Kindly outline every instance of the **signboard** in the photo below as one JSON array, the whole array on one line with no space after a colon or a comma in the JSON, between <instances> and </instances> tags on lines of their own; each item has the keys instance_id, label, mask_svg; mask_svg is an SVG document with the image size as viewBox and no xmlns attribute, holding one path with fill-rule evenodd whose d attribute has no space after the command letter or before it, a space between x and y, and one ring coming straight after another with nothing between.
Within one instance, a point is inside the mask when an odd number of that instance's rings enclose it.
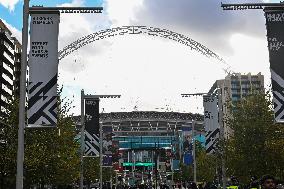
<instances>
[{"instance_id":1,"label":"signboard","mask_svg":"<svg viewBox=\"0 0 284 189\"><path fill-rule=\"evenodd\" d=\"M205 95L203 96L204 116L204 120L206 136L206 140L205 145L207 154L208 153L213 153L214 151L219 138L220 131L220 127L218 121L218 101L217 96L213 95Z\"/></svg>"},{"instance_id":2,"label":"signboard","mask_svg":"<svg viewBox=\"0 0 284 189\"><path fill-rule=\"evenodd\" d=\"M173 170L178 170L181 168L179 167L180 161L175 159L174 159L173 162Z\"/></svg>"},{"instance_id":3,"label":"signboard","mask_svg":"<svg viewBox=\"0 0 284 189\"><path fill-rule=\"evenodd\" d=\"M112 155L103 155L103 166L109 167L112 166Z\"/></svg>"},{"instance_id":4,"label":"signboard","mask_svg":"<svg viewBox=\"0 0 284 189\"><path fill-rule=\"evenodd\" d=\"M135 166L146 166L146 167L150 166L154 166L155 164L156 163L146 162L137 162L136 161ZM122 166L133 166L133 163L128 162L126 162L122 164L124 165Z\"/></svg>"},{"instance_id":5,"label":"signboard","mask_svg":"<svg viewBox=\"0 0 284 189\"><path fill-rule=\"evenodd\" d=\"M188 152L184 153L184 164L187 165L191 165L193 162L193 157L191 152Z\"/></svg>"},{"instance_id":6,"label":"signboard","mask_svg":"<svg viewBox=\"0 0 284 189\"><path fill-rule=\"evenodd\" d=\"M58 64L58 44L59 22L59 18L60 16L58 11L46 11L38 13L31 13L30 34L30 42L29 63L28 61L29 69L28 101L28 127L56 127L57 121L57 86Z\"/></svg>"},{"instance_id":7,"label":"signboard","mask_svg":"<svg viewBox=\"0 0 284 189\"><path fill-rule=\"evenodd\" d=\"M269 55L270 63L270 67L272 83L273 100L274 106L274 111L275 121L282 123L284 122L284 63L283 65L284 59L284 8L276 7L268 7L264 9L266 18L267 35Z\"/></svg>"},{"instance_id":8,"label":"signboard","mask_svg":"<svg viewBox=\"0 0 284 189\"><path fill-rule=\"evenodd\" d=\"M85 155L90 156L99 156L100 149L99 140L99 134L100 136L99 129L99 99L86 99L85 102L85 149Z\"/></svg>"},{"instance_id":9,"label":"signboard","mask_svg":"<svg viewBox=\"0 0 284 189\"><path fill-rule=\"evenodd\" d=\"M106 166L112 166L112 156L115 152L115 148L113 147L112 138L112 126L104 126L103 129L103 147L102 151L103 155L103 165ZM114 144L115 146L115 143Z\"/></svg>"}]
</instances>

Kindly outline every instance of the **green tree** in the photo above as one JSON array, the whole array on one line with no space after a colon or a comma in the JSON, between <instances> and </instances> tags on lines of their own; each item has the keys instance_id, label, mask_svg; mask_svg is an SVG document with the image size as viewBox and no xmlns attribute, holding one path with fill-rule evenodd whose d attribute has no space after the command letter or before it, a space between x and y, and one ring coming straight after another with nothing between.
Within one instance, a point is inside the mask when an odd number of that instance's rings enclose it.
<instances>
[{"instance_id":1,"label":"green tree","mask_svg":"<svg viewBox=\"0 0 284 189\"><path fill-rule=\"evenodd\" d=\"M184 164L181 164L181 180L183 181L187 181L192 180L193 176L193 173L192 175L193 171L192 166L188 166Z\"/></svg>"},{"instance_id":2,"label":"green tree","mask_svg":"<svg viewBox=\"0 0 284 189\"><path fill-rule=\"evenodd\" d=\"M15 99L14 100L10 99L7 107L6 108L5 112L7 116L1 116L0 119L0 188L15 188L16 163L17 151L17 147L18 115L18 101L19 100Z\"/></svg>"},{"instance_id":3,"label":"green tree","mask_svg":"<svg viewBox=\"0 0 284 189\"><path fill-rule=\"evenodd\" d=\"M92 183L96 183L100 178L100 174L99 157L95 158L88 157L90 158L84 158L84 178L88 184Z\"/></svg>"},{"instance_id":4,"label":"green tree","mask_svg":"<svg viewBox=\"0 0 284 189\"><path fill-rule=\"evenodd\" d=\"M216 155L212 154L207 154L205 148L203 147L197 151L197 158L196 156L197 162L197 180L200 181L205 181L210 182L208 181L213 181L216 175L217 164L218 166Z\"/></svg>"},{"instance_id":5,"label":"green tree","mask_svg":"<svg viewBox=\"0 0 284 189\"><path fill-rule=\"evenodd\" d=\"M205 149L199 141L195 142L196 155L197 179L199 181L213 181L216 175L216 170L218 166L217 155L215 154L207 154ZM187 166L183 164L181 164L181 172L178 172L174 174L175 180L176 180L180 179L184 181L193 180L193 165Z\"/></svg>"},{"instance_id":6,"label":"green tree","mask_svg":"<svg viewBox=\"0 0 284 189\"><path fill-rule=\"evenodd\" d=\"M25 134L25 182L28 185L38 185L42 188L45 184L54 185L70 185L76 182L79 178L79 170L80 160L78 150L79 146L75 139L76 134L75 129L75 124L72 118L72 115L68 115L70 104L71 103L68 102L64 103L60 103L59 107L57 124L57 128L40 128L26 129Z\"/></svg>"},{"instance_id":7,"label":"green tree","mask_svg":"<svg viewBox=\"0 0 284 189\"><path fill-rule=\"evenodd\" d=\"M284 158L283 153L284 127L274 123L274 119L271 100L269 94L252 94L231 106L230 107L230 116L225 119L228 126L233 130L233 134L226 142L225 146L227 159L226 164L228 168L228 174L236 176L243 182L247 182L252 175L260 177L265 174L271 174L283 178L283 170L284 166L283 159Z\"/></svg>"}]
</instances>

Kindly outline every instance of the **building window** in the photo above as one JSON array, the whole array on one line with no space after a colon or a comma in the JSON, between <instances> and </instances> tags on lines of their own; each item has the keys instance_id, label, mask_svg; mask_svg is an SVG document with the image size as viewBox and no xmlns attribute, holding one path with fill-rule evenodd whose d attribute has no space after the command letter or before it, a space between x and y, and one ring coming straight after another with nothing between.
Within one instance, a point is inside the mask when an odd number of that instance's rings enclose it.
<instances>
[{"instance_id":1,"label":"building window","mask_svg":"<svg viewBox=\"0 0 284 189\"><path fill-rule=\"evenodd\" d=\"M14 62L12 57L11 56L7 54L8 53L4 51L3 55L12 65L13 63Z\"/></svg>"},{"instance_id":2,"label":"building window","mask_svg":"<svg viewBox=\"0 0 284 189\"><path fill-rule=\"evenodd\" d=\"M11 77L7 76L4 72L2 75L2 78L6 81L11 85L13 85L13 80L9 78Z\"/></svg>"}]
</instances>

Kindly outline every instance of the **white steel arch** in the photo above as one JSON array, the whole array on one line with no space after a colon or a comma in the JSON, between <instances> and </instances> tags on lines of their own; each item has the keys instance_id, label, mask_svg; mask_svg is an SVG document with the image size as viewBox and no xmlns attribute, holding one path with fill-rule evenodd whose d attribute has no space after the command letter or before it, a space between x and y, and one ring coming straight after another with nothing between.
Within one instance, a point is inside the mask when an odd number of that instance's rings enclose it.
<instances>
[{"instance_id":1,"label":"white steel arch","mask_svg":"<svg viewBox=\"0 0 284 189\"><path fill-rule=\"evenodd\" d=\"M166 29L162 29L154 27L140 26L121 26L123 27L118 27L99 31L85 36L80 38L68 45L58 52L59 60L61 60L73 52L84 46L85 46L96 41L111 37L113 37L127 34L131 35L144 34L151 36L155 36L169 39L180 43L187 46L192 50L196 51L207 57L216 59L222 63L226 64L228 67L228 64L218 55L205 46L198 42L188 37L183 35Z\"/></svg>"}]
</instances>

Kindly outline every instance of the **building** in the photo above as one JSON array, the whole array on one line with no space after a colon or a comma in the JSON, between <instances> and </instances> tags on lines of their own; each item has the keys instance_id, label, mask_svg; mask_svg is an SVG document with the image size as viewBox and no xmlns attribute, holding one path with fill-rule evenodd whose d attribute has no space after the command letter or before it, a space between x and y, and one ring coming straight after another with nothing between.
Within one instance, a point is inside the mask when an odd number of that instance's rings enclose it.
<instances>
[{"instance_id":1,"label":"building","mask_svg":"<svg viewBox=\"0 0 284 189\"><path fill-rule=\"evenodd\" d=\"M15 46L15 57L14 61L15 59L14 70L14 91L15 97L18 97L19 99L20 93L20 82L21 66L21 57L22 47L19 41L15 38L13 38L15 43L14 42Z\"/></svg>"},{"instance_id":2,"label":"building","mask_svg":"<svg viewBox=\"0 0 284 189\"><path fill-rule=\"evenodd\" d=\"M12 37L12 33L2 21L0 18L0 97L1 95L0 102L0 117L5 117L6 115L6 111L9 99L12 98L13 94L17 96L19 96L19 86L20 68L21 46L17 39L14 37Z\"/></svg>"},{"instance_id":3,"label":"building","mask_svg":"<svg viewBox=\"0 0 284 189\"><path fill-rule=\"evenodd\" d=\"M149 179L154 180L159 177L160 181L165 183L171 180L171 176L173 169L179 169L179 162L182 161L186 152L183 150L187 147L184 145L192 136L192 123L195 119L195 130L194 134L197 141L201 135L205 138L203 115L190 113L168 112L144 111L134 111L132 112L120 112L104 113L100 114L100 120L104 133L108 132L112 132L112 145L117 147L112 157L112 164L118 174L124 177L127 183L133 183L133 179L137 182L141 183L145 182ZM174 166L174 162L178 162L176 167Z\"/></svg>"},{"instance_id":4,"label":"building","mask_svg":"<svg viewBox=\"0 0 284 189\"><path fill-rule=\"evenodd\" d=\"M218 93L218 95L220 91L219 99L218 99L220 107L222 107L223 111L223 116L229 116L228 110L226 106L224 106L226 102L230 101L234 103L238 101L244 97L252 93L259 92L264 92L264 76L259 73L255 75L253 75L250 73L243 75L239 73L234 73L232 74L228 74L225 78L225 79L218 80L214 83L209 92L210 93ZM228 126L224 125L224 135L227 139L231 133L232 135L232 132Z\"/></svg>"},{"instance_id":5,"label":"building","mask_svg":"<svg viewBox=\"0 0 284 189\"><path fill-rule=\"evenodd\" d=\"M204 116L199 114L172 112L140 111L135 111L131 112L122 112L100 113L100 121L103 133L103 166L112 166L116 171L117 176L120 176L124 178L126 183L132 184L133 180L142 183L150 179L153 181L157 176L161 183L171 179L167 179L167 176L172 174L172 171L179 169L179 162L183 160L184 155L189 149L185 151L185 145L192 136L192 124L194 119L195 121L194 137L197 140L205 145ZM77 122L80 123L80 117L77 117ZM109 148L108 146L104 144L109 144ZM91 149L87 147L84 149Z\"/></svg>"}]
</instances>

